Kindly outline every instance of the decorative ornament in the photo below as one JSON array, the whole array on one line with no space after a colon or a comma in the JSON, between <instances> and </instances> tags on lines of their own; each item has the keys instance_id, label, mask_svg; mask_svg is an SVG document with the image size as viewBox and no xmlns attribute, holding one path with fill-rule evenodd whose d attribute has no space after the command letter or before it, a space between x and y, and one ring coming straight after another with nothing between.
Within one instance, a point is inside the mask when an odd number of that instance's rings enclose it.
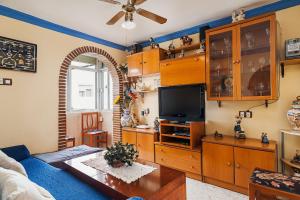
<instances>
[{"instance_id":1,"label":"decorative ornament","mask_svg":"<svg viewBox=\"0 0 300 200\"><path fill-rule=\"evenodd\" d=\"M186 35L181 37L180 38L181 42L182 40L182 45L185 46L191 45L191 44L193 40L193 39Z\"/></svg>"},{"instance_id":2,"label":"decorative ornament","mask_svg":"<svg viewBox=\"0 0 300 200\"><path fill-rule=\"evenodd\" d=\"M237 115L235 118L236 118L235 126L234 127L235 137L238 139L246 139L245 131L242 129L241 125L242 117L241 117Z\"/></svg>"},{"instance_id":3,"label":"decorative ornament","mask_svg":"<svg viewBox=\"0 0 300 200\"><path fill-rule=\"evenodd\" d=\"M159 123L159 119L157 116L154 121L154 130L157 132L159 132L160 122Z\"/></svg>"},{"instance_id":4,"label":"decorative ornament","mask_svg":"<svg viewBox=\"0 0 300 200\"><path fill-rule=\"evenodd\" d=\"M292 109L291 109L287 112L287 116L288 120L292 126L292 129L295 130L300 130L300 96L297 96L296 100L293 101L292 105Z\"/></svg>"},{"instance_id":5,"label":"decorative ornament","mask_svg":"<svg viewBox=\"0 0 300 200\"><path fill-rule=\"evenodd\" d=\"M173 43L173 39L172 41L168 47L167 54L167 55L169 59L174 58L175 58L175 53L172 53L173 50L175 50L175 47Z\"/></svg>"},{"instance_id":6,"label":"decorative ornament","mask_svg":"<svg viewBox=\"0 0 300 200\"><path fill-rule=\"evenodd\" d=\"M114 103L115 105L120 103L120 100L121 98L119 94L114 100Z\"/></svg>"},{"instance_id":7,"label":"decorative ornament","mask_svg":"<svg viewBox=\"0 0 300 200\"><path fill-rule=\"evenodd\" d=\"M150 44L150 45L152 49L157 48L159 48L159 44L155 42L155 41L151 36L149 40Z\"/></svg>"},{"instance_id":8,"label":"decorative ornament","mask_svg":"<svg viewBox=\"0 0 300 200\"><path fill-rule=\"evenodd\" d=\"M232 23L233 23L244 20L245 18L245 11L244 9L240 9L237 13L237 11L233 11L232 14Z\"/></svg>"},{"instance_id":9,"label":"decorative ornament","mask_svg":"<svg viewBox=\"0 0 300 200\"><path fill-rule=\"evenodd\" d=\"M123 112L121 119L121 126L124 127L132 127L133 123L132 116L131 118L130 110L128 109L124 109Z\"/></svg>"},{"instance_id":10,"label":"decorative ornament","mask_svg":"<svg viewBox=\"0 0 300 200\"><path fill-rule=\"evenodd\" d=\"M261 136L261 142L264 144L269 144L269 140L267 135L268 134L263 132Z\"/></svg>"}]
</instances>

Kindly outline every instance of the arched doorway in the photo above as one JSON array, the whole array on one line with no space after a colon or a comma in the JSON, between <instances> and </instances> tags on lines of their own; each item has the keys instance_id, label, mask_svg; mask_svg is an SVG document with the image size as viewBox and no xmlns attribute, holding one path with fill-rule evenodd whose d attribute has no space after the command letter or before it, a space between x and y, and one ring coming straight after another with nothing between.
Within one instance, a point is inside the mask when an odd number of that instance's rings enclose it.
<instances>
[{"instance_id":1,"label":"arched doorway","mask_svg":"<svg viewBox=\"0 0 300 200\"><path fill-rule=\"evenodd\" d=\"M117 62L105 51L99 48L94 47L90 46L83 46L85 47L80 47L74 50L68 54L61 65L60 69L59 78L59 91L58 114L58 149L60 150L66 147L66 143L65 139L67 131L67 119L66 112L67 108L66 104L67 104L66 100L67 94L66 95L67 83L67 77L68 69L70 65L72 60L73 60L78 56L85 53L95 53L103 57L103 60L105 60L109 71L111 74L113 82L113 96L114 100L118 95L122 101L123 91L123 82L121 73L117 67ZM121 138L121 124L120 126L121 109L119 104L115 104L117 105L113 105L113 142L119 141Z\"/></svg>"}]
</instances>

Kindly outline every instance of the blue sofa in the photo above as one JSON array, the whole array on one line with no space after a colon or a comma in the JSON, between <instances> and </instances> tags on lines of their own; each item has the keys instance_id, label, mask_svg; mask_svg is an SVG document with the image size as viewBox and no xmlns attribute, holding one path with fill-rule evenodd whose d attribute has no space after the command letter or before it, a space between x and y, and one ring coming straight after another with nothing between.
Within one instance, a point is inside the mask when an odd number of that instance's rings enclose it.
<instances>
[{"instance_id":1,"label":"blue sofa","mask_svg":"<svg viewBox=\"0 0 300 200\"><path fill-rule=\"evenodd\" d=\"M92 187L81 181L72 175L65 171L54 167L42 161L31 156L29 150L23 145L0 149L9 156L20 162L24 167L27 173L30 180L36 183L41 186L47 190L58 200L106 200L110 198L94 189Z\"/></svg>"}]
</instances>

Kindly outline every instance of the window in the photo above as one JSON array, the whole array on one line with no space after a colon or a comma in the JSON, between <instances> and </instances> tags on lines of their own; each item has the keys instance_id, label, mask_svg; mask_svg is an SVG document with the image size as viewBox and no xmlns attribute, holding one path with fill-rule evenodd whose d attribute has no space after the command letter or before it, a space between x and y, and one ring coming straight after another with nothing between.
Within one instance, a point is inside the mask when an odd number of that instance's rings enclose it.
<instances>
[{"instance_id":1,"label":"window","mask_svg":"<svg viewBox=\"0 0 300 200\"><path fill-rule=\"evenodd\" d=\"M68 73L68 84L67 89L68 93L67 97L68 111L73 112L73 111L92 110L111 110L113 102L112 95L112 79L110 74L104 64L100 62L95 58L86 56L79 56L79 58L71 62Z\"/></svg>"}]
</instances>

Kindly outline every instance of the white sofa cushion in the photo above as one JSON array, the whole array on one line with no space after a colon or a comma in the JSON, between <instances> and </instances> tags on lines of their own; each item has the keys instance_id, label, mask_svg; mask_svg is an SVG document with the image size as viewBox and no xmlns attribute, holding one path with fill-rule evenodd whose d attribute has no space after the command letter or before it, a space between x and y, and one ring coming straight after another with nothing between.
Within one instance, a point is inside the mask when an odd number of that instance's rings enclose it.
<instances>
[{"instance_id":1,"label":"white sofa cushion","mask_svg":"<svg viewBox=\"0 0 300 200\"><path fill-rule=\"evenodd\" d=\"M26 177L15 171L7 169L0 167L0 199L3 200L55 200L55 199L48 191L43 188L32 182Z\"/></svg>"},{"instance_id":2,"label":"white sofa cushion","mask_svg":"<svg viewBox=\"0 0 300 200\"><path fill-rule=\"evenodd\" d=\"M27 177L27 175L26 171L22 165L14 159L8 156L0 150L0 167L7 169L10 169L20 173Z\"/></svg>"}]
</instances>

